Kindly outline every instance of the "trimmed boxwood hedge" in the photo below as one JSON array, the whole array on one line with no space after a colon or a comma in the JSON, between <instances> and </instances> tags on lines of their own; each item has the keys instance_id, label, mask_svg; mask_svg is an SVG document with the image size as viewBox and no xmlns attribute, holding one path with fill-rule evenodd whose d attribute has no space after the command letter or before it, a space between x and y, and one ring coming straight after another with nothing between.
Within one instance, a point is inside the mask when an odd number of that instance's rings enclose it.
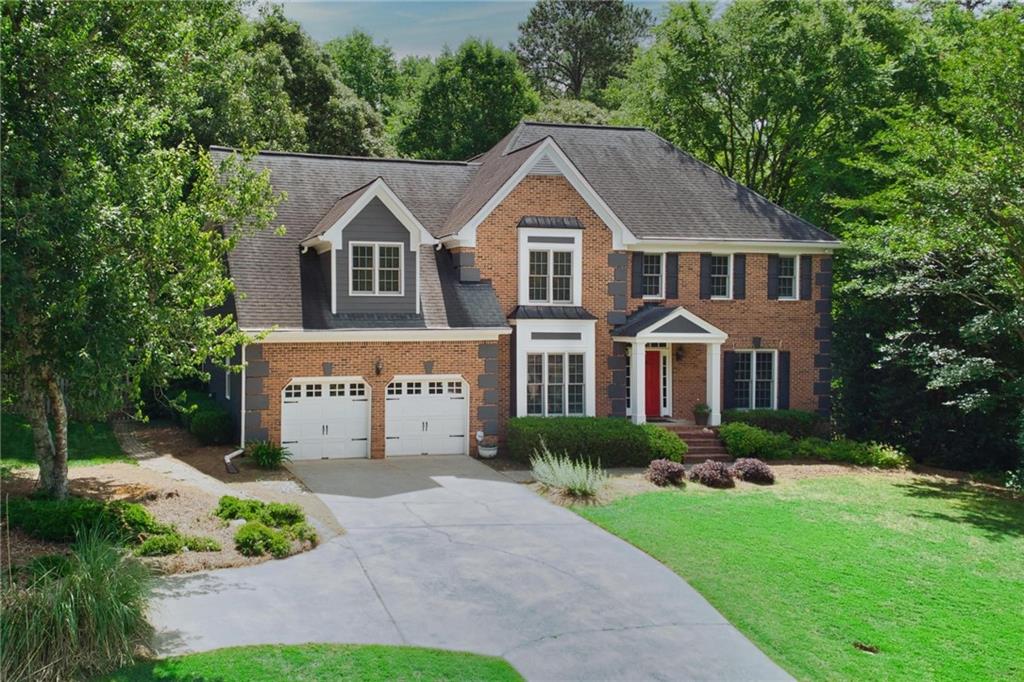
<instances>
[{"instance_id":1,"label":"trimmed boxwood hedge","mask_svg":"<svg viewBox=\"0 0 1024 682\"><path fill-rule=\"evenodd\" d=\"M207 445L231 443L234 434L233 421L229 412L210 395L198 390L189 388L184 390L174 401L182 424L202 443Z\"/></svg>"},{"instance_id":2,"label":"trimmed boxwood hedge","mask_svg":"<svg viewBox=\"0 0 1024 682\"><path fill-rule=\"evenodd\" d=\"M850 463L863 466L872 466L882 468L900 468L908 466L911 461L898 449L889 445L873 442L861 442L843 438L829 440L813 437L794 439L784 433L776 433L742 423L731 423L722 426L717 433L731 456L742 458L757 458L769 460L790 459L817 459L825 461Z\"/></svg>"},{"instance_id":3,"label":"trimmed boxwood hedge","mask_svg":"<svg viewBox=\"0 0 1024 682\"><path fill-rule=\"evenodd\" d=\"M811 437L818 437L827 438L831 433L831 427L828 419L813 412L791 409L774 410L770 409L755 409L751 410L725 410L722 415L722 423L743 423L777 433L785 433L796 439Z\"/></svg>"},{"instance_id":4,"label":"trimmed boxwood hedge","mask_svg":"<svg viewBox=\"0 0 1024 682\"><path fill-rule=\"evenodd\" d=\"M626 419L610 417L521 417L509 420L508 435L508 452L513 459L525 462L540 448L542 439L552 453L565 453L573 459L586 460L604 467L647 466L652 460L661 459L681 461L687 447L679 437L663 428L652 424L636 425Z\"/></svg>"}]
</instances>

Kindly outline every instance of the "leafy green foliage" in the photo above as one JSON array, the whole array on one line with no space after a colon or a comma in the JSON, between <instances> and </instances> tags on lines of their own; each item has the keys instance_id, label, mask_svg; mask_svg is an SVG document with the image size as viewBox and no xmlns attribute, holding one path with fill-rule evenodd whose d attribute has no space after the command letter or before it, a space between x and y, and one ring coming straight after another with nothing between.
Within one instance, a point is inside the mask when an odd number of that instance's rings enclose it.
<instances>
[{"instance_id":1,"label":"leafy green foliage","mask_svg":"<svg viewBox=\"0 0 1024 682\"><path fill-rule=\"evenodd\" d=\"M519 26L519 36L514 48L521 62L530 74L536 88L549 94L564 95L574 99L599 97L611 77L620 76L641 40L647 35L652 21L652 11L617 0L538 0L531 9L526 21Z\"/></svg>"},{"instance_id":2,"label":"leafy green foliage","mask_svg":"<svg viewBox=\"0 0 1024 682\"><path fill-rule=\"evenodd\" d=\"M669 459L680 462L686 451L686 445L677 436L653 424L638 426L622 418L561 417L544 418L535 417L522 417L509 420L508 451L512 459L527 462L535 451L541 449L543 441L552 451L565 453L574 459L594 462L599 461L610 467L627 466L646 466L652 459Z\"/></svg>"},{"instance_id":3,"label":"leafy green foliage","mask_svg":"<svg viewBox=\"0 0 1024 682\"><path fill-rule=\"evenodd\" d=\"M70 421L68 425L68 454L70 466L88 466L117 461L135 463L134 459L125 455L113 432L111 425L104 422L92 422ZM37 465L33 450L33 440L31 426L21 415L5 411L0 416L0 449L3 459L2 467L17 468Z\"/></svg>"},{"instance_id":4,"label":"leafy green foliage","mask_svg":"<svg viewBox=\"0 0 1024 682\"><path fill-rule=\"evenodd\" d=\"M722 424L737 422L752 425L769 431L785 433L794 438L801 438L813 436L823 437L830 434L830 425L827 418L812 412L792 409L771 410L767 409L752 409L750 410L725 410L722 414Z\"/></svg>"},{"instance_id":5,"label":"leafy green foliage","mask_svg":"<svg viewBox=\"0 0 1024 682\"><path fill-rule=\"evenodd\" d=\"M184 538L180 535L176 533L157 535L148 537L135 548L134 553L138 556L164 556L168 555L179 554L184 550L185 544Z\"/></svg>"},{"instance_id":6,"label":"leafy green foliage","mask_svg":"<svg viewBox=\"0 0 1024 682\"><path fill-rule=\"evenodd\" d=\"M145 615L151 580L149 572L141 563L127 556L98 529L88 529L79 536L68 557L52 561L46 570L36 570L27 585L6 581L0 591L0 602L4 615L0 622L0 635L4 644L0 662L0 675L6 680L85 679L132 663L136 648L146 643L151 631Z\"/></svg>"},{"instance_id":7,"label":"leafy green foliage","mask_svg":"<svg viewBox=\"0 0 1024 682\"><path fill-rule=\"evenodd\" d=\"M6 500L3 511L10 525L40 539L59 542L71 542L83 528L99 528L107 535L121 542L133 543L149 534L171 532L172 528L156 521L147 509L136 503L122 502L106 503L86 498L72 497L63 499L11 497Z\"/></svg>"},{"instance_id":8,"label":"leafy green foliage","mask_svg":"<svg viewBox=\"0 0 1024 682\"><path fill-rule=\"evenodd\" d=\"M608 125L612 119L610 113L593 103L585 100L567 99L550 99L543 103L537 113L531 117L533 120L542 122L599 125Z\"/></svg>"},{"instance_id":9,"label":"leafy green foliage","mask_svg":"<svg viewBox=\"0 0 1024 682\"><path fill-rule=\"evenodd\" d=\"M337 67L341 81L365 101L385 116L389 114L393 101L399 94L398 66L391 48L386 45L379 45L374 42L371 36L361 30L355 30L345 37L333 39L325 43L323 48Z\"/></svg>"},{"instance_id":10,"label":"leafy green foliage","mask_svg":"<svg viewBox=\"0 0 1024 682\"><path fill-rule=\"evenodd\" d=\"M586 498L595 496L608 479L608 474L600 467L600 462L594 463L588 460L574 459L563 453L557 454L550 451L542 439L539 448L529 460L534 479L543 485L574 497Z\"/></svg>"},{"instance_id":11,"label":"leafy green foliage","mask_svg":"<svg viewBox=\"0 0 1024 682\"><path fill-rule=\"evenodd\" d=\"M606 506L580 507L575 511L654 557L685 579L748 638L796 679L808 680L904 680L926 678L970 682L1016 675L1021 667L1017 650L1024 619L1019 600L1009 597L1024 579L1024 504L954 480L905 474L879 476L868 473L787 481L773 486L740 488L727 494L692 486L684 493L668 491L629 496ZM879 647L879 655L868 655L852 646L857 641Z\"/></svg>"},{"instance_id":12,"label":"leafy green foliage","mask_svg":"<svg viewBox=\"0 0 1024 682\"><path fill-rule=\"evenodd\" d=\"M314 547L318 544L319 540L318 532L309 524L303 521L286 526L283 529L286 535L292 539L300 542L307 543Z\"/></svg>"},{"instance_id":13,"label":"leafy green foliage","mask_svg":"<svg viewBox=\"0 0 1024 682\"><path fill-rule=\"evenodd\" d=\"M214 513L218 517L225 520L242 519L262 522L275 527L286 526L305 521L305 515L300 506L293 503L278 503L274 502L266 503L259 500L249 499L243 499L231 496L224 496L218 501L218 506Z\"/></svg>"},{"instance_id":14,"label":"leafy green foliage","mask_svg":"<svg viewBox=\"0 0 1024 682\"><path fill-rule=\"evenodd\" d=\"M269 441L250 441L246 447L246 456L250 457L260 467L266 469L278 469L285 463L291 460L291 454L285 447Z\"/></svg>"},{"instance_id":15,"label":"leafy green foliage","mask_svg":"<svg viewBox=\"0 0 1024 682\"><path fill-rule=\"evenodd\" d=\"M202 444L221 444L230 443L234 435L233 422L230 414L222 407L218 405L212 408L206 408L196 412L190 420L190 431Z\"/></svg>"},{"instance_id":16,"label":"leafy green foliage","mask_svg":"<svg viewBox=\"0 0 1024 682\"><path fill-rule=\"evenodd\" d=\"M480 682L521 682L522 678L504 659L461 652L400 646L369 645L306 644L302 645L273 645L234 647L145 663L119 671L107 678L105 682L152 682L156 680L223 680L240 679L249 682L278 682L282 680L309 682L316 680L359 680L363 682L391 682L395 680L474 680Z\"/></svg>"},{"instance_id":17,"label":"leafy green foliage","mask_svg":"<svg viewBox=\"0 0 1024 682\"><path fill-rule=\"evenodd\" d=\"M536 111L540 102L513 55L489 43L471 39L463 43L456 53L445 52L437 60L418 94L408 121L397 135L398 150L403 154L417 158L444 159L465 159L485 151L493 146L524 117Z\"/></svg>"},{"instance_id":18,"label":"leafy green foliage","mask_svg":"<svg viewBox=\"0 0 1024 682\"><path fill-rule=\"evenodd\" d=\"M239 528L235 536L235 547L243 556L262 556L269 553L276 558L283 558L289 555L291 548L287 538L283 532L269 527L258 521L250 521Z\"/></svg>"},{"instance_id":19,"label":"leafy green foliage","mask_svg":"<svg viewBox=\"0 0 1024 682\"><path fill-rule=\"evenodd\" d=\"M860 442L845 438L839 438L829 441L814 436L795 440L787 434L771 432L748 424L736 422L721 426L719 436L732 456L746 458L755 457L771 460L795 458L817 459L883 468L903 468L909 465L909 458L896 447L875 442Z\"/></svg>"}]
</instances>

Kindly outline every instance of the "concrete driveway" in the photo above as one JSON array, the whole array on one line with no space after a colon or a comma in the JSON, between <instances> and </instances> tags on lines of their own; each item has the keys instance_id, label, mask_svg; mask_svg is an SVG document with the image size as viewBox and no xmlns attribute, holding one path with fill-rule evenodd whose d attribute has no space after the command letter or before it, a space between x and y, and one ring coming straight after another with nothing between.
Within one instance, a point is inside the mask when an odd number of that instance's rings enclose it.
<instances>
[{"instance_id":1,"label":"concrete driveway","mask_svg":"<svg viewBox=\"0 0 1024 682\"><path fill-rule=\"evenodd\" d=\"M468 651L505 657L529 680L763 680L790 679L678 576L644 553L467 456L429 456L378 461L359 460L292 463L291 468L331 509L349 532L306 554L254 566L167 578L161 583L152 614L161 655L245 644L322 642L405 644Z\"/></svg>"}]
</instances>

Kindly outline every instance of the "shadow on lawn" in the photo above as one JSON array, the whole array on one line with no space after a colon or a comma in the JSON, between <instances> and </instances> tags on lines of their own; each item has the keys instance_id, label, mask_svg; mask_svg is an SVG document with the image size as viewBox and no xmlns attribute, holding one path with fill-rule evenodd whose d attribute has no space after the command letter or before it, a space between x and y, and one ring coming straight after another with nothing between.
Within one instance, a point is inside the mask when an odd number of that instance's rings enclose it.
<instances>
[{"instance_id":1,"label":"shadow on lawn","mask_svg":"<svg viewBox=\"0 0 1024 682\"><path fill-rule=\"evenodd\" d=\"M1024 537L1024 501L1007 498L969 483L952 480L916 478L907 483L899 483L895 486L911 497L949 500L952 504L950 512L920 510L912 514L917 517L942 520L954 523L969 523L982 530L993 540Z\"/></svg>"}]
</instances>

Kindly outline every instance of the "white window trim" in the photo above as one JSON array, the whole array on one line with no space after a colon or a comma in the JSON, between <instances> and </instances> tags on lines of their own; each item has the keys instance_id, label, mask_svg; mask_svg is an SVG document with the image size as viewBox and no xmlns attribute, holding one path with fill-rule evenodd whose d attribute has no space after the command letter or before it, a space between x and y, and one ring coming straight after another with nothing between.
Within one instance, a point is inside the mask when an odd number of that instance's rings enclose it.
<instances>
[{"instance_id":1,"label":"white window trim","mask_svg":"<svg viewBox=\"0 0 1024 682\"><path fill-rule=\"evenodd\" d=\"M660 256L660 281L658 294L646 294L642 296L643 300L664 300L666 297L666 280L667 276L666 269L666 253L654 253L644 252L641 261L641 291L643 288L643 279L644 275L643 268L643 258L651 255L656 256Z\"/></svg>"},{"instance_id":2,"label":"white window trim","mask_svg":"<svg viewBox=\"0 0 1024 682\"><path fill-rule=\"evenodd\" d=\"M710 294L710 300L732 300L734 292L733 282L734 278L734 253L715 253L711 253L712 258L717 257L727 257L728 266L727 279L727 293L725 296ZM709 287L711 274L709 271Z\"/></svg>"},{"instance_id":3,"label":"white window trim","mask_svg":"<svg viewBox=\"0 0 1024 682\"><path fill-rule=\"evenodd\" d=\"M781 258L792 258L794 263L793 274L793 296L778 296L776 300L785 301L796 301L800 300L800 263L801 259L799 255L781 254L777 254L780 261L780 271L781 269ZM776 272L776 287L778 287L778 282L779 274Z\"/></svg>"},{"instance_id":4,"label":"white window trim","mask_svg":"<svg viewBox=\"0 0 1024 682\"><path fill-rule=\"evenodd\" d=\"M354 297L380 296L385 297L404 297L405 262L405 245L401 242L382 242L352 241L347 244L348 256L348 284L349 296ZM399 252L399 292L379 292L379 250L381 246L397 247ZM353 291L354 248L360 246L371 246L373 250L373 292L357 292Z\"/></svg>"},{"instance_id":5,"label":"white window trim","mask_svg":"<svg viewBox=\"0 0 1024 682\"><path fill-rule=\"evenodd\" d=\"M537 305L574 307L582 305L582 235L580 230L560 230L543 228L535 229L519 228L519 243L518 266L519 276L519 305ZM529 296L529 255L531 251L551 251L572 252L572 299L568 302L552 300L552 278L551 257L549 256L547 300L531 300ZM573 242L569 244L529 243L530 236L538 236L572 238Z\"/></svg>"},{"instance_id":6,"label":"white window trim","mask_svg":"<svg viewBox=\"0 0 1024 682\"><path fill-rule=\"evenodd\" d=\"M733 408L743 411L758 409L769 409L774 410L778 409L778 386L779 382L778 367L778 361L779 355L777 349L767 349L763 348L755 349L738 349L733 352L738 353L770 353L772 356L772 380L771 403L771 407L755 407L755 394L756 370L754 357L751 358L751 371L749 403L749 407L741 408Z\"/></svg>"},{"instance_id":7,"label":"white window trim","mask_svg":"<svg viewBox=\"0 0 1024 682\"><path fill-rule=\"evenodd\" d=\"M515 401L515 415L527 417L527 355L537 353L580 353L584 355L584 411L582 416L596 416L596 388L597 384L595 342L596 332L596 320L571 321L567 320L521 320L510 320L516 328L515 359L516 380ZM532 332L577 332L581 335L579 340L549 339L532 339Z\"/></svg>"},{"instance_id":8,"label":"white window trim","mask_svg":"<svg viewBox=\"0 0 1024 682\"><path fill-rule=\"evenodd\" d=\"M524 416L539 417L582 417L587 416L586 406L587 402L587 354L581 350L554 351L548 350L538 350L526 353L527 363L530 355L538 355L542 357L541 384L542 412L538 414L526 412ZM568 413L569 401L569 355L578 355L583 357L584 369L583 398L583 411L576 413ZM548 412L549 360L550 356L561 356L563 364L562 398L564 410L560 413L552 413Z\"/></svg>"}]
</instances>

